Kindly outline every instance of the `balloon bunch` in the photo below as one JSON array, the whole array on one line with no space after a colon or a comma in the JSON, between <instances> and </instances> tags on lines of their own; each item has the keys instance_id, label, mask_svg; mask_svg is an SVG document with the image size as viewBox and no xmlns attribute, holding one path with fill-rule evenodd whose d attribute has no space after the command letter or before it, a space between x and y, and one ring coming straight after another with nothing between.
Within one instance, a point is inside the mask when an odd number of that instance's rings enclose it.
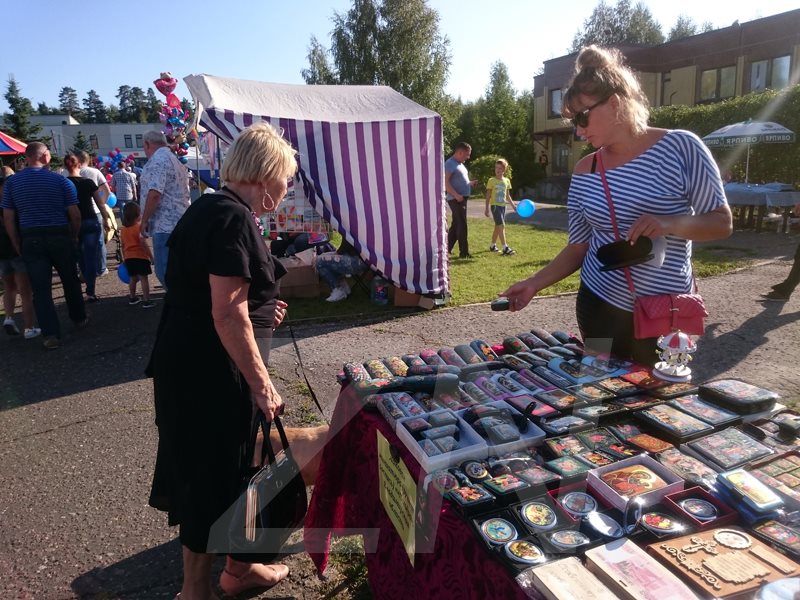
<instances>
[{"instance_id":1,"label":"balloon bunch","mask_svg":"<svg viewBox=\"0 0 800 600\"><path fill-rule=\"evenodd\" d=\"M106 177L110 181L111 175L109 174L117 171L121 163L135 163L135 155L133 154L124 155L118 147L109 152L108 156L98 156L95 160L95 164L98 169L105 167L109 172Z\"/></svg>"},{"instance_id":2,"label":"balloon bunch","mask_svg":"<svg viewBox=\"0 0 800 600\"><path fill-rule=\"evenodd\" d=\"M164 127L162 131L166 136L171 148L184 165L188 162L188 150L190 146L189 141L193 136L193 132L186 133L187 123L191 118L190 112L182 109L179 97L173 93L178 81L168 72L162 72L159 78L153 82L158 91L166 97L166 102L162 106L159 116L161 122Z\"/></svg>"}]
</instances>

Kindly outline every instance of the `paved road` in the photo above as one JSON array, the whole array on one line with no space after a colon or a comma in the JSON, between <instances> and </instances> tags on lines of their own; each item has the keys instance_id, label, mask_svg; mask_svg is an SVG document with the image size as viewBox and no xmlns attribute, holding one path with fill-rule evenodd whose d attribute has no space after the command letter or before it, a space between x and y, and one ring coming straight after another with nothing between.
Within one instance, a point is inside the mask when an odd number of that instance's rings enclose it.
<instances>
[{"instance_id":1,"label":"paved road","mask_svg":"<svg viewBox=\"0 0 800 600\"><path fill-rule=\"evenodd\" d=\"M146 506L156 444L151 383L142 374L160 309L147 311L126 305L124 287L113 275L100 280L99 291L105 301L92 308L92 324L83 331L67 330L64 348L46 353L38 342L0 337L0 598L41 599L102 598L173 598L179 587L180 549L162 515ZM712 314L693 365L697 381L733 375L778 391L787 399L800 399L800 320L800 295L785 304L758 304L756 295L784 277L798 237L736 233L741 245L759 247L767 262L730 275L703 280L700 287ZM397 354L483 338L492 342L535 325L551 329L574 330L574 295L538 298L521 313L492 313L485 304L442 310L393 319L375 319L368 323L299 324L295 329L308 378L330 415L336 395L335 374L345 361ZM291 418L301 422L297 356L284 336L271 356ZM319 588L306 557L293 558L290 580L262 597L319 598Z\"/></svg>"}]
</instances>

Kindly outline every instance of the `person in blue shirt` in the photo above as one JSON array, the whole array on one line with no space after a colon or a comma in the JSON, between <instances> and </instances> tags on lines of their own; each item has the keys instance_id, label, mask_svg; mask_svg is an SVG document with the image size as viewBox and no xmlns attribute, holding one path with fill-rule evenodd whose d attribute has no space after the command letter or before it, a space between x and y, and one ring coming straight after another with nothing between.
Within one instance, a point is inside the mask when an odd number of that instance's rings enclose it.
<instances>
[{"instance_id":1,"label":"person in blue shirt","mask_svg":"<svg viewBox=\"0 0 800 600\"><path fill-rule=\"evenodd\" d=\"M452 222L448 232L448 252L451 253L457 241L460 258L470 258L467 235L467 201L471 193L471 187L477 184L477 180L470 180L467 169L463 163L471 157L471 146L464 142L458 142L455 147L454 153L445 163L445 181L446 197L452 213Z\"/></svg>"},{"instance_id":2,"label":"person in blue shirt","mask_svg":"<svg viewBox=\"0 0 800 600\"><path fill-rule=\"evenodd\" d=\"M76 188L72 182L48 169L51 157L48 147L38 141L27 145L25 154L27 167L6 181L2 203L4 225L14 248L23 258L31 283L34 307L44 338L44 348L55 349L61 345L61 330L52 296L52 271L54 267L61 280L70 319L80 328L88 323L81 286L76 267L76 247L81 221Z\"/></svg>"}]
</instances>

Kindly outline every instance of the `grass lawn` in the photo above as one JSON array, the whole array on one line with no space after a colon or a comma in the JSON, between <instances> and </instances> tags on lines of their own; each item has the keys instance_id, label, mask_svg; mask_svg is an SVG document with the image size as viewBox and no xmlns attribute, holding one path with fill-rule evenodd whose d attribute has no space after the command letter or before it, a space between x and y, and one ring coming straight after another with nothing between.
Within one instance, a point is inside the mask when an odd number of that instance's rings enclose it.
<instances>
[{"instance_id":1,"label":"grass lawn","mask_svg":"<svg viewBox=\"0 0 800 600\"><path fill-rule=\"evenodd\" d=\"M541 229L533 225L519 224L506 224L507 241L518 253L512 257L488 251L494 223L489 219L469 218L469 242L472 259L452 259L450 265L451 291L452 296L450 307L490 301L511 284L528 276L544 266L557 255L566 243L567 235L565 231ZM416 310L373 305L366 290L355 288L351 297L342 302L326 303L324 295L317 299L289 299L291 319L296 320L315 318L327 319L358 318L372 315L409 313ZM695 246L693 262L698 278L722 274L746 266L753 253L749 250L728 246L723 242L713 245ZM540 295L547 295L578 291L579 274L577 273L545 290ZM338 236L334 235L334 243L338 244Z\"/></svg>"}]
</instances>

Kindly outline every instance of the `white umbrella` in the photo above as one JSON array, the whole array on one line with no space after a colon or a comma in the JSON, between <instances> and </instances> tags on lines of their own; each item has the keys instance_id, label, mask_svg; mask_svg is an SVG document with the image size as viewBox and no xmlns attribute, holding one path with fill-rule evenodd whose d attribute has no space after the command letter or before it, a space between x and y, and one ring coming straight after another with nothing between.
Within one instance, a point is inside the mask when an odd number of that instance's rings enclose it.
<instances>
[{"instance_id":1,"label":"white umbrella","mask_svg":"<svg viewBox=\"0 0 800 600\"><path fill-rule=\"evenodd\" d=\"M709 134L702 138L705 144L710 147L726 147L747 144L746 173L745 183L748 183L749 173L750 145L754 144L767 143L793 143L795 139L795 133L783 126L773 122L765 122L749 120L725 126Z\"/></svg>"}]
</instances>

